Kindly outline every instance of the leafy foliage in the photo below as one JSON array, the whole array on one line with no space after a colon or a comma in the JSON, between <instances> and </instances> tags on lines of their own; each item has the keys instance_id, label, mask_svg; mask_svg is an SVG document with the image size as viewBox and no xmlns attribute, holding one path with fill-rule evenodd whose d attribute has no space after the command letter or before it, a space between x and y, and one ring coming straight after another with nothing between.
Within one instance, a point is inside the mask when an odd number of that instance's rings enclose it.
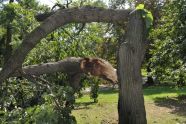
<instances>
[{"instance_id":1,"label":"leafy foliage","mask_svg":"<svg viewBox=\"0 0 186 124\"><path fill-rule=\"evenodd\" d=\"M153 56L150 61L151 61L152 66L153 70L153 75L157 76L157 78L161 81L171 81L175 82L180 83L183 85L186 80L186 76L185 59L185 52L186 54L185 47L185 38L186 34L185 33L185 29L186 25L184 12L186 8L185 7L185 0L180 0L176 1L171 1L166 4L165 5L161 12L162 12L162 15L158 23L158 25L156 29L152 30L150 37L155 41L152 45L151 43L153 50L152 48L151 53Z\"/></svg>"},{"instance_id":2,"label":"leafy foliage","mask_svg":"<svg viewBox=\"0 0 186 124\"><path fill-rule=\"evenodd\" d=\"M98 101L98 88L99 90L100 79L94 77L91 81L92 81L91 84L91 89L90 98L92 98L96 104Z\"/></svg>"},{"instance_id":3,"label":"leafy foliage","mask_svg":"<svg viewBox=\"0 0 186 124\"><path fill-rule=\"evenodd\" d=\"M32 123L45 124L43 123L57 124L62 122L65 123L76 123L76 122L75 118L71 115L72 108L73 110L73 105L75 101L74 92L71 87L67 86L63 86L53 87L49 88L43 87L45 85L38 86L33 84L33 87L26 86L30 83L29 82L25 80L20 81L22 82L15 82L18 80L14 80L10 86L9 87L3 86L1 91L3 91L1 95L1 111L0 122L3 123L7 122L10 123ZM50 92L48 93L50 94L45 94L44 91ZM38 87L35 89L34 87ZM6 95L10 94L10 96Z\"/></svg>"},{"instance_id":4,"label":"leafy foliage","mask_svg":"<svg viewBox=\"0 0 186 124\"><path fill-rule=\"evenodd\" d=\"M146 28L149 29L150 29L153 23L153 17L151 12L146 9L145 8L144 4L139 4L136 8L136 10L142 10L142 15L145 20Z\"/></svg>"}]
</instances>

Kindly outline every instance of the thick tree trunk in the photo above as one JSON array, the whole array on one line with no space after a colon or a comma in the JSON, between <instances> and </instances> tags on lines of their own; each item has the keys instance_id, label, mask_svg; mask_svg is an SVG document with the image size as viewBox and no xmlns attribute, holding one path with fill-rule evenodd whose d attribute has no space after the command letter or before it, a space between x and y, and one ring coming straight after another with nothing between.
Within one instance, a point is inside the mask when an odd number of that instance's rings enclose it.
<instances>
[{"instance_id":1,"label":"thick tree trunk","mask_svg":"<svg viewBox=\"0 0 186 124\"><path fill-rule=\"evenodd\" d=\"M61 9L56 12L51 16L44 21L39 27L34 30L24 39L22 43L12 56L9 59L5 64L2 71L0 73L0 82L1 82L6 79L9 75L15 71L16 69L21 68L23 62L28 53L30 52L40 40L56 29L69 23L80 23L99 22L103 22L118 23L122 23L127 20L127 17L130 11L131 10L118 10L99 8L87 6L82 8Z\"/></svg>"},{"instance_id":2,"label":"thick tree trunk","mask_svg":"<svg viewBox=\"0 0 186 124\"><path fill-rule=\"evenodd\" d=\"M141 66L145 52L146 47L145 38L145 33L146 35L144 22L141 13L141 11L135 11L130 14L129 22L127 28L127 32L125 40L121 45L119 49L118 66L118 78L120 86L119 98L118 109L119 107L118 113L119 111L119 124L146 124L146 115L143 96L142 85Z\"/></svg>"}]
</instances>

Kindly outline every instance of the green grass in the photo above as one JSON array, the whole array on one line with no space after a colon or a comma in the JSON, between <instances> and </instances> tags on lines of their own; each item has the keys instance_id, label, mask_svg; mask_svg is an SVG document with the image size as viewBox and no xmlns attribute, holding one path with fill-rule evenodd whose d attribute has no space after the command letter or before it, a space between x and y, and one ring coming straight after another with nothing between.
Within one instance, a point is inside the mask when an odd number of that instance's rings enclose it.
<instances>
[{"instance_id":1,"label":"green grass","mask_svg":"<svg viewBox=\"0 0 186 124\"><path fill-rule=\"evenodd\" d=\"M117 102L118 96L117 91L105 91L104 93L100 93L98 99L98 103L93 103L93 101L94 100L90 99L89 95L85 95L85 96L76 100L76 102L77 110L73 111L73 116L74 114L77 120L78 124L97 124L104 123L102 124L109 122L117 122Z\"/></svg>"},{"instance_id":2,"label":"green grass","mask_svg":"<svg viewBox=\"0 0 186 124\"><path fill-rule=\"evenodd\" d=\"M179 87L169 86L152 86L154 87L145 88L144 91L144 96L145 100L148 100L153 101L155 98L160 97L175 97L179 95L186 94L186 87L178 88Z\"/></svg>"},{"instance_id":3,"label":"green grass","mask_svg":"<svg viewBox=\"0 0 186 124\"><path fill-rule=\"evenodd\" d=\"M153 123L162 124L175 124L180 123L178 124L186 123L186 98L184 97L177 97L180 95L186 94L186 87L182 88L178 88L165 86L164 87L158 86L157 87L153 87L145 88L144 91L145 104L148 124L155 124ZM87 95L83 96L83 97L76 100L76 105L75 109L72 114L76 117L78 124L105 124L109 123L113 124L118 123L117 106L118 94L117 90L107 90L109 91L100 92L99 95L98 99L98 103L93 103L93 100Z\"/></svg>"}]
</instances>

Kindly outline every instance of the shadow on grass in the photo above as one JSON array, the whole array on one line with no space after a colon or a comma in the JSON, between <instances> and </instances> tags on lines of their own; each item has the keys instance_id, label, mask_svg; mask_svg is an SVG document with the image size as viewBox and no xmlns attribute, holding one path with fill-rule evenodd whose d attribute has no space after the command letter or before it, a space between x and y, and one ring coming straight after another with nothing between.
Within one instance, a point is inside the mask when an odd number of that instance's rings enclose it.
<instances>
[{"instance_id":1,"label":"shadow on grass","mask_svg":"<svg viewBox=\"0 0 186 124\"><path fill-rule=\"evenodd\" d=\"M152 86L144 88L143 87L143 91L144 95L149 95L164 94L175 93L182 94L186 94L186 86L182 87L178 87L180 88L170 85L172 86ZM119 90L115 88L109 87L100 87L99 90L99 94L113 94L118 93Z\"/></svg>"},{"instance_id":2,"label":"shadow on grass","mask_svg":"<svg viewBox=\"0 0 186 124\"><path fill-rule=\"evenodd\" d=\"M108 89L103 89L99 90L99 92L97 93L102 94L113 94L118 93L118 89L110 88Z\"/></svg>"},{"instance_id":3,"label":"shadow on grass","mask_svg":"<svg viewBox=\"0 0 186 124\"><path fill-rule=\"evenodd\" d=\"M148 95L163 94L175 93L182 94L186 94L186 87L183 87L177 88L174 86L149 86L151 87L143 88L143 91L144 95ZM113 94L118 93L119 90L115 88L109 87L103 87L99 89L99 94Z\"/></svg>"},{"instance_id":4,"label":"shadow on grass","mask_svg":"<svg viewBox=\"0 0 186 124\"><path fill-rule=\"evenodd\" d=\"M76 103L75 106L75 110L86 109L90 109L89 105L92 105L97 103L91 102L78 102L80 103Z\"/></svg>"},{"instance_id":5,"label":"shadow on grass","mask_svg":"<svg viewBox=\"0 0 186 124\"><path fill-rule=\"evenodd\" d=\"M186 87L177 88L174 86L152 86L147 88L143 88L144 90L144 95L148 95L163 94L175 93L182 94L186 94Z\"/></svg>"},{"instance_id":6,"label":"shadow on grass","mask_svg":"<svg viewBox=\"0 0 186 124\"><path fill-rule=\"evenodd\" d=\"M76 110L83 109L90 109L90 105L93 105L98 104L92 101L89 102L78 102L75 104L75 108ZM118 89L110 88L106 89L108 88L104 88L104 89L99 90L98 94L101 95L102 94L106 95L118 93Z\"/></svg>"},{"instance_id":7,"label":"shadow on grass","mask_svg":"<svg viewBox=\"0 0 186 124\"><path fill-rule=\"evenodd\" d=\"M155 105L162 107L166 107L171 109L172 110L171 112L172 114L176 114L182 116L186 116L186 95L181 95L177 97L170 97L156 98L154 99Z\"/></svg>"}]
</instances>

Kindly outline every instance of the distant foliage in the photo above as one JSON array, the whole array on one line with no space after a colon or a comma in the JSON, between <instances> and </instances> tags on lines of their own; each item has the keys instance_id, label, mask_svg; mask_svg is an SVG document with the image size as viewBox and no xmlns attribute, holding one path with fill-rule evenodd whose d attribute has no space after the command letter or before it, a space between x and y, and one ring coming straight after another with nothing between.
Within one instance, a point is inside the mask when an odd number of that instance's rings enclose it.
<instances>
[{"instance_id":1,"label":"distant foliage","mask_svg":"<svg viewBox=\"0 0 186 124\"><path fill-rule=\"evenodd\" d=\"M186 80L186 69L185 65L186 59L186 36L186 16L185 12L186 10L185 5L186 1L184 0L179 0L175 1L170 1L166 3L161 12L161 17L156 28L152 31L150 36L154 41L152 45L151 43L152 49L150 52L151 53L153 57L150 59L151 63L151 67L153 68L153 72L152 75L156 76L160 81L167 82L176 82L179 84L185 84Z\"/></svg>"}]
</instances>

